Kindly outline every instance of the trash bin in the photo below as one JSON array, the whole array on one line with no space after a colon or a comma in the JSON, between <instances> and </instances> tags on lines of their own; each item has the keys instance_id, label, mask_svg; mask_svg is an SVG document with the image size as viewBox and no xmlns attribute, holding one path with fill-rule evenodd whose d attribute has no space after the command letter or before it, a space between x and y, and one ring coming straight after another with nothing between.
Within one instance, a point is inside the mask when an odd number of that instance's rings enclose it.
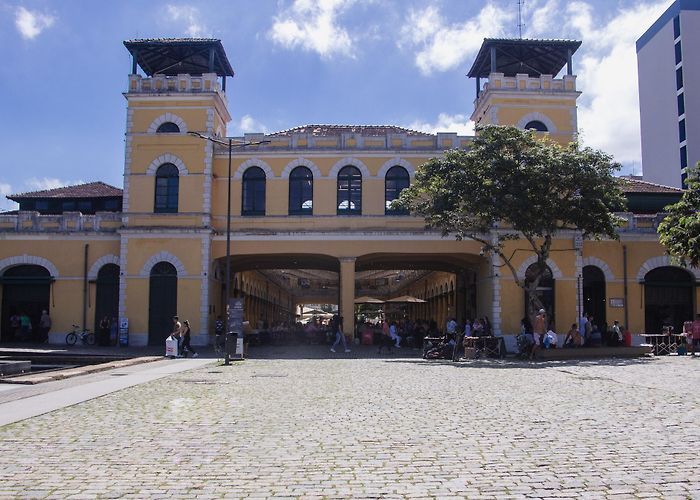
<instances>
[{"instance_id":1,"label":"trash bin","mask_svg":"<svg viewBox=\"0 0 700 500\"><path fill-rule=\"evenodd\" d=\"M172 336L168 336L165 341L165 356L168 357L173 358L177 357L178 353L178 343L177 339Z\"/></svg>"}]
</instances>

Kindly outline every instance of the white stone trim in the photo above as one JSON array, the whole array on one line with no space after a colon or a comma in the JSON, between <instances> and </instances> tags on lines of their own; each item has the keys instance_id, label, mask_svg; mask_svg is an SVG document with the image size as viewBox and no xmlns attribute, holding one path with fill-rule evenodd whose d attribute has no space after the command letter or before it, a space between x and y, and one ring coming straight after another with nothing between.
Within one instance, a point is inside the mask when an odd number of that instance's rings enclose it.
<instances>
[{"instance_id":1,"label":"white stone trim","mask_svg":"<svg viewBox=\"0 0 700 500\"><path fill-rule=\"evenodd\" d=\"M38 265L43 267L48 270L50 275L55 278L59 276L58 268L53 263L46 259L41 257L24 254L22 255L10 257L0 260L0 275L5 272L8 268L20 265Z\"/></svg>"},{"instance_id":2,"label":"white stone trim","mask_svg":"<svg viewBox=\"0 0 700 500\"><path fill-rule=\"evenodd\" d=\"M187 168L183 161L178 157L170 153L166 153L158 157L151 162L148 167L146 171L146 175L155 175L158 168L162 165L166 163L172 163L177 167L179 171L179 175L186 175L189 173Z\"/></svg>"},{"instance_id":3,"label":"white stone trim","mask_svg":"<svg viewBox=\"0 0 700 500\"><path fill-rule=\"evenodd\" d=\"M411 163L404 159L399 157L395 157L385 162L379 170L376 177L384 179L389 169L395 166L400 166L406 169L408 174L411 179L415 177L415 168Z\"/></svg>"},{"instance_id":4,"label":"white stone trim","mask_svg":"<svg viewBox=\"0 0 700 500\"><path fill-rule=\"evenodd\" d=\"M584 261L582 257L582 248L576 250L575 274L577 278L576 291L576 318L580 318L583 312L583 273ZM577 279L580 277L582 279Z\"/></svg>"},{"instance_id":5,"label":"white stone trim","mask_svg":"<svg viewBox=\"0 0 700 500\"><path fill-rule=\"evenodd\" d=\"M583 269L583 267L590 266L594 266L599 268L603 273L605 277L606 282L609 282L615 280L615 277L608 264L604 261L596 257L583 257L581 272Z\"/></svg>"},{"instance_id":6,"label":"white stone trim","mask_svg":"<svg viewBox=\"0 0 700 500\"><path fill-rule=\"evenodd\" d=\"M103 265L108 264L114 264L118 266L120 265L120 259L117 255L109 254L99 258L91 267L88 273L88 279L96 279L99 271Z\"/></svg>"},{"instance_id":7,"label":"white stone trim","mask_svg":"<svg viewBox=\"0 0 700 500\"><path fill-rule=\"evenodd\" d=\"M683 269L694 275L696 281L700 282L700 268L696 269L692 268L685 268L673 263L668 255L659 256L649 259L641 266L637 275L637 281L640 282L644 281L645 275L652 270L661 267L666 267L668 266Z\"/></svg>"},{"instance_id":8,"label":"white stone trim","mask_svg":"<svg viewBox=\"0 0 700 500\"><path fill-rule=\"evenodd\" d=\"M532 255L525 260L519 267L517 271L517 275L519 280L524 280L526 271L529 266L537 262L537 255ZM554 261L549 257L546 262L552 272L552 276L555 280L563 278L563 274Z\"/></svg>"},{"instance_id":9,"label":"white stone trim","mask_svg":"<svg viewBox=\"0 0 700 500\"><path fill-rule=\"evenodd\" d=\"M126 276L128 245L128 237L121 234L119 262L120 268L119 293L119 297L118 316L120 320L126 317L126 293L127 281Z\"/></svg>"},{"instance_id":10,"label":"white stone trim","mask_svg":"<svg viewBox=\"0 0 700 500\"><path fill-rule=\"evenodd\" d=\"M211 225L212 189L212 175L213 153L214 149L212 141L204 141L204 174L203 211L206 215L203 216L203 224L206 228Z\"/></svg>"},{"instance_id":11,"label":"white stone trim","mask_svg":"<svg viewBox=\"0 0 700 500\"><path fill-rule=\"evenodd\" d=\"M241 180L244 173L247 169L251 167L256 166L262 169L265 173L266 179L271 179L275 177L272 169L268 163L261 159L255 157L247 160L242 163L238 168L234 174L233 177L234 180Z\"/></svg>"},{"instance_id":12,"label":"white stone trim","mask_svg":"<svg viewBox=\"0 0 700 500\"><path fill-rule=\"evenodd\" d=\"M152 134L156 134L159 126L164 123L169 122L175 123L180 129L180 134L187 134L188 130L187 126L184 120L179 116L169 112L166 112L155 119L147 129L147 133Z\"/></svg>"},{"instance_id":13,"label":"white stone trim","mask_svg":"<svg viewBox=\"0 0 700 500\"><path fill-rule=\"evenodd\" d=\"M501 290L502 286L499 271L500 260L497 254L491 251L491 258L492 292L492 299L491 318L492 330L494 335L501 335L502 318L501 317L502 310L501 301ZM498 243L498 237L492 237L492 244L495 245Z\"/></svg>"},{"instance_id":14,"label":"white stone trim","mask_svg":"<svg viewBox=\"0 0 700 500\"><path fill-rule=\"evenodd\" d=\"M304 166L310 169L312 173L314 180L322 177L320 170L312 161L303 157L301 157L291 161L286 165L282 171L281 176L282 179L288 179L291 173L296 167L300 166Z\"/></svg>"},{"instance_id":15,"label":"white stone trim","mask_svg":"<svg viewBox=\"0 0 700 500\"><path fill-rule=\"evenodd\" d=\"M187 276L186 269L178 257L166 251L162 251L150 257L143 266L139 274L140 276L145 277L150 276L151 269L158 263L163 261L171 263L176 269L178 278Z\"/></svg>"},{"instance_id":16,"label":"white stone trim","mask_svg":"<svg viewBox=\"0 0 700 500\"><path fill-rule=\"evenodd\" d=\"M200 322L198 335L206 339L205 344L208 344L209 306L210 262L210 255L211 239L208 235L207 237L202 238L201 259L201 277L200 300Z\"/></svg>"},{"instance_id":17,"label":"white stone trim","mask_svg":"<svg viewBox=\"0 0 700 500\"><path fill-rule=\"evenodd\" d=\"M331 169L328 178L334 179L337 178L339 171L344 167L349 165L357 167L361 172L363 178L367 179L372 177L368 168L363 162L355 158L351 157L345 157L335 163Z\"/></svg>"},{"instance_id":18,"label":"white stone trim","mask_svg":"<svg viewBox=\"0 0 700 500\"><path fill-rule=\"evenodd\" d=\"M558 131L553 121L546 115L542 113L538 112L531 112L522 117L517 123L516 127L520 129L524 129L525 125L531 121L536 120L544 123L547 127L549 133L555 133Z\"/></svg>"}]
</instances>

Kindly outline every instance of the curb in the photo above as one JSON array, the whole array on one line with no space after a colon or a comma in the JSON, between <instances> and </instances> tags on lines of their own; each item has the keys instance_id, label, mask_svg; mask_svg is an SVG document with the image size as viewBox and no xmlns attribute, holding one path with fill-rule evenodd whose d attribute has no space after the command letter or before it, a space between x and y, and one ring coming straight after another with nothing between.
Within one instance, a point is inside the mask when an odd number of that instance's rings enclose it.
<instances>
[{"instance_id":1,"label":"curb","mask_svg":"<svg viewBox=\"0 0 700 500\"><path fill-rule=\"evenodd\" d=\"M152 356L148 357L141 357L104 363L95 365L87 365L83 367L59 370L42 374L33 374L3 379L1 383L8 384L15 384L32 385L69 378L82 375L97 373L104 371L145 363L159 361L165 359L161 356Z\"/></svg>"}]
</instances>

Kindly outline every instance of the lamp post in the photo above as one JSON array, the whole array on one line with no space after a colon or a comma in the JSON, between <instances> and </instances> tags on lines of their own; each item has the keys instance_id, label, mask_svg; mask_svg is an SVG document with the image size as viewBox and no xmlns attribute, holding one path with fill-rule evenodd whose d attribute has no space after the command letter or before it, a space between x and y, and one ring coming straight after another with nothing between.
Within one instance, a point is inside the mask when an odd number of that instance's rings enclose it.
<instances>
[{"instance_id":1,"label":"lamp post","mask_svg":"<svg viewBox=\"0 0 700 500\"><path fill-rule=\"evenodd\" d=\"M244 141L235 143L232 137L224 139L205 135L198 132L190 131L190 135L224 146L228 148L227 198L226 246L225 296L226 302L226 309L225 356L224 360L226 365L230 364L229 344L230 334L230 314L231 314L229 301L230 297L231 263L230 265L231 213L231 177L232 149L255 145L265 144L271 142L268 140L249 142ZM237 330L237 344L242 345L243 334L242 327Z\"/></svg>"}]
</instances>

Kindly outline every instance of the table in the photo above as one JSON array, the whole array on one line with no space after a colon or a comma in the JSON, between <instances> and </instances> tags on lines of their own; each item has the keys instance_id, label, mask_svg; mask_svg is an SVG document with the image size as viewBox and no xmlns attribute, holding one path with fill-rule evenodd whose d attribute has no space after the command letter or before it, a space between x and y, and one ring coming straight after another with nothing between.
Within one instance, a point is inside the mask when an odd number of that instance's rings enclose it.
<instances>
[{"instance_id":1,"label":"table","mask_svg":"<svg viewBox=\"0 0 700 500\"><path fill-rule=\"evenodd\" d=\"M677 352L678 345L682 344L682 339L685 338L685 334L661 333L643 333L639 335L645 337L645 343L650 344L655 355L667 355Z\"/></svg>"},{"instance_id":2,"label":"table","mask_svg":"<svg viewBox=\"0 0 700 500\"><path fill-rule=\"evenodd\" d=\"M502 357L502 356L505 351L504 341L503 337L487 336L481 336L477 337L463 337L463 344L465 348L472 348L476 349L477 353L482 353L486 356Z\"/></svg>"}]
</instances>

